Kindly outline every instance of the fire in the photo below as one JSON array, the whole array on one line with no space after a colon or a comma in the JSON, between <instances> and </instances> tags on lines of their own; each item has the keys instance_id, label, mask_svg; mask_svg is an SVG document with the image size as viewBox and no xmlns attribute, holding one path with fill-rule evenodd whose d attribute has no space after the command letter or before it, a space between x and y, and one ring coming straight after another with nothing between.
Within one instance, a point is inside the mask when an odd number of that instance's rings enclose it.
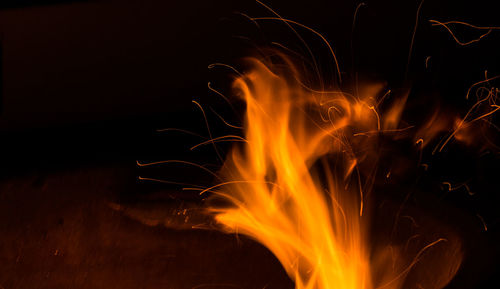
<instances>
[{"instance_id":1,"label":"fire","mask_svg":"<svg viewBox=\"0 0 500 289\"><path fill-rule=\"evenodd\" d=\"M233 150L224 172L230 180L221 194L237 207L218 211L216 219L230 230L251 236L263 244L275 254L299 288L370 288L369 263L360 220L361 205L358 198L344 192L344 187L336 182L330 170L326 170L329 188L321 188L318 176L311 173L311 167L333 148L343 149L340 131L353 119L361 118L363 109L360 103L351 107L346 99L338 98L332 100L338 102L339 111L330 111L327 115L345 114L327 126L309 120L305 110L313 105L314 95L305 92L274 73L261 62L253 61L254 71L235 81L235 87L241 91L247 105L246 122L246 147Z\"/></svg>"},{"instance_id":2,"label":"fire","mask_svg":"<svg viewBox=\"0 0 500 289\"><path fill-rule=\"evenodd\" d=\"M307 86L299 71L286 56L275 52L275 60L246 59L250 69L234 80L233 88L246 104L243 140L231 150L221 171L224 182L203 191L213 192L218 203L209 209L225 232L245 235L256 240L268 248L279 260L289 276L294 280L297 288L371 289L376 288L442 288L449 282L458 270L461 261L460 244L454 240L437 237L423 244L414 242L420 235L413 236L406 244L406 251L391 244L382 247L373 245L369 231L373 206L368 201L365 176L359 171L359 165L376 166L377 142L371 136L386 132L400 132L399 122L406 98L395 102L383 117L379 114L376 100L382 86L378 85L368 87L355 96L339 91L318 91ZM423 261L433 263L434 275L417 266Z\"/></svg>"}]
</instances>

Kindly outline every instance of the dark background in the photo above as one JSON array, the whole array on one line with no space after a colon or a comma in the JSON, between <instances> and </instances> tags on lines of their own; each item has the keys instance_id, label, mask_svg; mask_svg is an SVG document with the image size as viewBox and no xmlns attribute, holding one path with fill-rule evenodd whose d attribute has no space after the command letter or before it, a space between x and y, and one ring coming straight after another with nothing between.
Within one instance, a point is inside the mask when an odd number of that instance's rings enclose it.
<instances>
[{"instance_id":1,"label":"dark background","mask_svg":"<svg viewBox=\"0 0 500 289\"><path fill-rule=\"evenodd\" d=\"M196 207L197 194L179 192L178 188L137 181L139 175L198 184L210 184L211 179L182 168L137 169L135 160L185 159L218 164L211 150L190 153L188 149L196 140L178 133L159 133L158 129L181 128L207 135L202 115L191 100L196 99L207 109L211 106L218 112L228 112L226 105L207 88L207 82L218 88L228 88L229 71L207 69L210 63L236 63L240 57L253 53L252 48L278 41L303 54L305 50L283 24L263 24L259 31L241 15L272 16L270 12L252 1L123 1L107 0L85 1L4 1L0 2L0 203L1 209L0 288L76 288L191 288L203 284L213 288L232 286L243 288L287 288L292 285L271 254L255 243L214 232L177 230L142 225L150 219L174 219L176 229L183 223L168 213L144 213L166 211L174 214L185 207ZM284 17L303 23L322 33L333 45L347 83L354 81L356 73L368 79L383 80L394 90L412 86L418 95L430 92L424 99L412 101L424 111L438 97L447 108L463 112L472 104L463 98L471 83L484 79L484 70L491 76L500 74L500 31L495 31L478 43L464 47L457 45L442 27L431 27L428 20L460 20L483 26L500 25L493 1L424 1L409 66L408 55L419 1L367 1L358 11L356 25L352 28L353 15L359 1L282 1L266 2ZM458 216L454 225L467 237L465 246L471 250L464 268L450 288L498 288L499 226L497 186L496 180L498 153L490 149L487 158L478 159L476 153L450 152L434 160L441 171L432 173L432 184L450 180L457 183L472 179L477 193L473 198L460 191L444 198L444 206ZM332 75L332 65L326 50L316 38L301 30L310 44L325 75ZM109 201L138 209L130 212L109 209ZM466 39L478 37L477 31L463 30L461 35ZM476 215L481 215L489 229L485 233ZM224 131L213 116L213 132ZM429 68L425 69L425 59L429 56ZM238 116L224 115L237 122Z\"/></svg>"}]
</instances>

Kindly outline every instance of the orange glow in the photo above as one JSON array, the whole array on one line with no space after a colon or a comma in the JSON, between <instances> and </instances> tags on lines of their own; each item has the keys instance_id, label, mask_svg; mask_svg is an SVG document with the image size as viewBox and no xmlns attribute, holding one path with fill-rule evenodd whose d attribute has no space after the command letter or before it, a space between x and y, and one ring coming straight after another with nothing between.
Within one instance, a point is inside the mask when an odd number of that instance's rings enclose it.
<instances>
[{"instance_id":1,"label":"orange glow","mask_svg":"<svg viewBox=\"0 0 500 289\"><path fill-rule=\"evenodd\" d=\"M215 205L210 209L225 232L242 234L251 237L265 246L277 257L297 288L341 289L400 288L443 288L453 277L461 264L460 242L439 237L417 244L418 234L409 239L403 249L391 245L376 247L371 244L368 228L372 221L366 203L365 180L358 170L358 165L378 154L375 148L376 140L370 136L388 131L392 133L404 130L399 128L400 117L406 102L406 97L394 102L385 115L378 112L376 95L380 95L381 85L368 88L358 97L339 91L318 91L305 87L298 71L285 56L279 55L279 64L252 59L247 59L251 69L234 80L234 89L246 104L246 116L244 126L244 141L237 143L228 156L221 172L224 182L203 191L213 191L217 198L225 202L225 206ZM431 261L434 274L427 272ZM427 256L435 248L439 254ZM424 266L419 266L423 259L427 260Z\"/></svg>"}]
</instances>

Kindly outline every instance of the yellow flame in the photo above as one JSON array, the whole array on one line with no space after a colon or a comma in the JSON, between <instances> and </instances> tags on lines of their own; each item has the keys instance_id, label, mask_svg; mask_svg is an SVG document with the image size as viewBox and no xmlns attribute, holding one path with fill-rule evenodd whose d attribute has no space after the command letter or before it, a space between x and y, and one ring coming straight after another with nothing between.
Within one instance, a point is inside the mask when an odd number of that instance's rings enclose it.
<instances>
[{"instance_id":1,"label":"yellow flame","mask_svg":"<svg viewBox=\"0 0 500 289\"><path fill-rule=\"evenodd\" d=\"M371 145L371 139L365 136L380 131L382 122L384 129L397 130L399 121L406 97L389 110L387 118L381 120L376 108L375 90L360 98L339 92L331 93L309 89L299 79L299 72L282 56L281 64L269 65L255 59L248 60L252 69L234 80L234 87L246 104L245 141L235 146L228 156L221 173L226 182L208 189L229 204L212 208L216 219L227 232L244 234L263 244L277 257L288 274L295 282L296 288L345 289L400 288L409 273L427 251L446 240L439 239L420 247L407 263L387 257L396 254L397 248L388 247L374 255L367 229L368 216L363 213L364 196L357 165L366 156L354 150L353 146ZM452 266L445 265L447 276L432 284L423 282L416 284L428 288L443 288L458 270L459 260ZM375 265L379 275L375 283L373 269Z\"/></svg>"}]
</instances>

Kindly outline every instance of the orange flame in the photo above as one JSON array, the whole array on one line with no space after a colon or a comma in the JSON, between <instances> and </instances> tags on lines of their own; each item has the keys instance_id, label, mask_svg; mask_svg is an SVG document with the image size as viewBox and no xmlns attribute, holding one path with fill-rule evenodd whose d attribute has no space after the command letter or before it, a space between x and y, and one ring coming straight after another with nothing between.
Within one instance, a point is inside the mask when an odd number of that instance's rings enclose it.
<instances>
[{"instance_id":1,"label":"orange flame","mask_svg":"<svg viewBox=\"0 0 500 289\"><path fill-rule=\"evenodd\" d=\"M294 280L297 288L369 289L374 288L401 288L409 275L425 276L430 274L414 269L431 248L448 246L438 258L428 259L436 263L436 277L419 280L406 288L443 288L457 272L461 260L460 247L456 242L447 242L442 238L437 238L419 247L408 261L396 247L372 248L368 231L369 214L365 212L365 197L357 165L376 151L363 148L375 145L373 138L365 137L385 130L396 131L406 99L397 102L390 108L386 118L380 118L375 97L378 92L373 89L365 89L366 95L356 97L340 91L317 91L307 88L300 79L299 73L285 56L280 56L280 64L270 64L254 59L249 59L251 70L234 80L234 87L246 104L245 140L233 148L222 169L222 175L226 181L209 189L226 202L226 206L214 206L211 210L225 231L247 235L266 246L279 260L289 276Z\"/></svg>"}]
</instances>

